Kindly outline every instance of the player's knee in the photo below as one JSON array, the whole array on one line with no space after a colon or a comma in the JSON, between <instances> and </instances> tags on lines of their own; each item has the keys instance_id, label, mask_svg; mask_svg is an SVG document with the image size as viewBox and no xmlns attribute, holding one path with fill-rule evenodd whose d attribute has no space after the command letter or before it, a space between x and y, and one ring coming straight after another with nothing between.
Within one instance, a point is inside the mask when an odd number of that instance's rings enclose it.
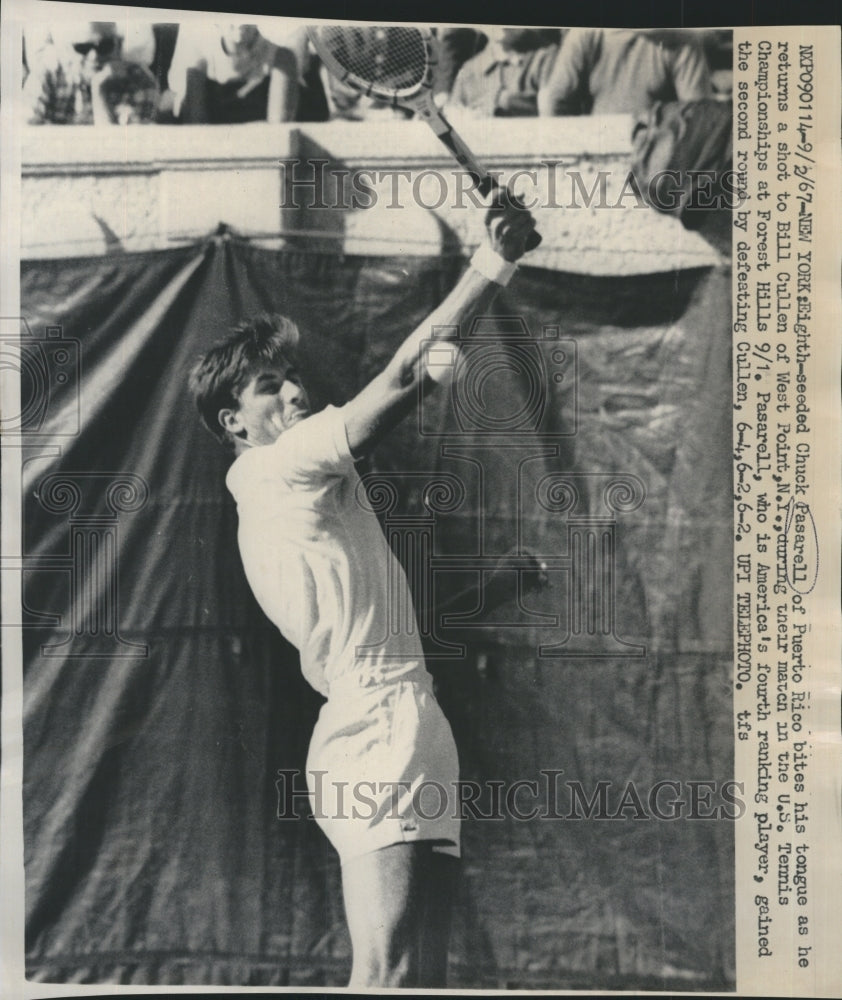
<instances>
[{"instance_id":1,"label":"player's knee","mask_svg":"<svg viewBox=\"0 0 842 1000\"><path fill-rule=\"evenodd\" d=\"M406 987L418 985L417 945L412 935L406 933L406 928L399 924L392 927L382 927L366 941L353 942L353 969L350 986Z\"/></svg>"},{"instance_id":2,"label":"player's knee","mask_svg":"<svg viewBox=\"0 0 842 1000\"><path fill-rule=\"evenodd\" d=\"M360 957L354 956L352 974L348 986L353 987L413 987L419 985L410 956L405 954L388 959L384 956L371 953Z\"/></svg>"}]
</instances>

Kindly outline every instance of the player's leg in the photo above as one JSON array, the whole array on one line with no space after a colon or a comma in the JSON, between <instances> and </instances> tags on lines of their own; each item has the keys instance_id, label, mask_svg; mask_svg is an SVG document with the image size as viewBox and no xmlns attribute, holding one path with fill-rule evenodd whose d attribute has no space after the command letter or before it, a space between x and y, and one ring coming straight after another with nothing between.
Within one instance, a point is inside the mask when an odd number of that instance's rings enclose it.
<instances>
[{"instance_id":1,"label":"player's leg","mask_svg":"<svg viewBox=\"0 0 842 1000\"><path fill-rule=\"evenodd\" d=\"M345 862L342 869L344 901L353 950L353 965L349 986L398 986L443 985L446 968L450 882L445 873L452 872L455 859L433 853L430 841L392 845Z\"/></svg>"},{"instance_id":2,"label":"player's leg","mask_svg":"<svg viewBox=\"0 0 842 1000\"><path fill-rule=\"evenodd\" d=\"M422 907L425 858L430 849L425 843L397 843L344 862L342 868L343 893L346 913L353 951L353 964L349 986L416 986L418 973L418 945Z\"/></svg>"}]
</instances>

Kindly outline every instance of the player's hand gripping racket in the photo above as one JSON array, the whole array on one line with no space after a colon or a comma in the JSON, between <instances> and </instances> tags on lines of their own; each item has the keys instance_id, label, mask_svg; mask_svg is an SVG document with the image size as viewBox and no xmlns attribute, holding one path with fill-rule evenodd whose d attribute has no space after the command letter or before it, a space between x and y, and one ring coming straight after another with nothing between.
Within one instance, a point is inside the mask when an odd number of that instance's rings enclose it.
<instances>
[{"instance_id":1,"label":"player's hand gripping racket","mask_svg":"<svg viewBox=\"0 0 842 1000\"><path fill-rule=\"evenodd\" d=\"M433 97L433 69L435 65L432 34L427 30L414 27L360 27L321 25L307 28L311 41L328 71L339 80L364 94L412 111L427 123L436 135L474 180L483 197L503 189L481 164L436 106ZM540 235L534 230L526 240L526 250L533 250L541 241Z\"/></svg>"}]
</instances>

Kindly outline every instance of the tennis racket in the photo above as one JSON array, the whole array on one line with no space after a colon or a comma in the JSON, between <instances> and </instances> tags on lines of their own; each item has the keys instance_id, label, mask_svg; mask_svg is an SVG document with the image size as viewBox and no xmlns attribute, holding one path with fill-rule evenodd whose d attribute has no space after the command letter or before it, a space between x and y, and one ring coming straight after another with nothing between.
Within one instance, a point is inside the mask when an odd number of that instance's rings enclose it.
<instances>
[{"instance_id":1,"label":"tennis racket","mask_svg":"<svg viewBox=\"0 0 842 1000\"><path fill-rule=\"evenodd\" d=\"M472 177L480 193L485 196L498 190L514 197L507 189L503 189L482 165L437 107L433 98L433 71L436 64L433 38L430 30L413 27L378 26L362 27L321 25L307 27L313 45L328 71L340 81L367 96L371 96L411 111L428 124L434 133ZM526 250L533 250L542 240L534 230L527 239Z\"/></svg>"}]
</instances>

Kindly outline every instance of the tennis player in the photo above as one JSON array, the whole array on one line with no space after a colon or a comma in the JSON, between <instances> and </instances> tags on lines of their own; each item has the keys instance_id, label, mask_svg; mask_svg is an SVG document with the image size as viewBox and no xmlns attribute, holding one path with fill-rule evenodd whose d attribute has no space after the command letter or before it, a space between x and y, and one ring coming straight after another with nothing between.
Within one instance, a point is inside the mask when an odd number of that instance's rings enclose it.
<instances>
[{"instance_id":1,"label":"tennis player","mask_svg":"<svg viewBox=\"0 0 842 1000\"><path fill-rule=\"evenodd\" d=\"M445 983L451 902L459 851L458 760L451 730L434 696L418 634L390 634L389 600L412 608L405 577L361 491L354 464L414 407L420 387L430 390L453 370L440 353L457 349L444 343L429 351L430 338L455 338L457 329L484 311L515 270L534 226L531 214L507 199L500 199L486 211L486 239L458 284L429 318L405 340L383 372L343 407L329 406L314 415L293 361L298 331L289 319L264 316L238 327L226 341L207 351L192 373L191 386L203 423L236 455L225 480L238 505L240 550L248 581L266 614L299 650L304 678L326 698L309 747L307 770L315 817L341 857L344 903L354 953L350 986L442 987Z\"/></svg>"}]
</instances>

